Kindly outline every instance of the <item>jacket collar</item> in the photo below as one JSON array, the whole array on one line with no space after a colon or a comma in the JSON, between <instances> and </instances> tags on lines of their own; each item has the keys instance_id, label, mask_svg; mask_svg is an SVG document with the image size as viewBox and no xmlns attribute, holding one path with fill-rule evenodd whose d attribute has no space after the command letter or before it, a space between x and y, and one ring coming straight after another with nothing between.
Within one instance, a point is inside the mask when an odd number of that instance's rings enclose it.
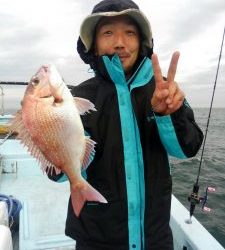
<instances>
[{"instance_id":1,"label":"jacket collar","mask_svg":"<svg viewBox=\"0 0 225 250\"><path fill-rule=\"evenodd\" d=\"M107 80L110 80L115 83L115 81L119 81L124 84L130 85L131 90L135 87L136 87L144 85L150 81L153 75L152 63L150 59L147 57L141 58L143 59L138 61L140 62L136 64L135 70L131 77L127 80L126 79L122 65L118 55L117 54L113 55L104 55L100 57L98 57L98 70L95 74L100 75Z\"/></svg>"}]
</instances>

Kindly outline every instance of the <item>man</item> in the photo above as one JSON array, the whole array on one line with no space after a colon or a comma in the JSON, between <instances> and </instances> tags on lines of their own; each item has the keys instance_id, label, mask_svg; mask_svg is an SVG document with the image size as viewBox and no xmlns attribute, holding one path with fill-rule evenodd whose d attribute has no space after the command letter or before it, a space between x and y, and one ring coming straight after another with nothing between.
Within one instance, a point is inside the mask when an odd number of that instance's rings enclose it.
<instances>
[{"instance_id":1,"label":"man","mask_svg":"<svg viewBox=\"0 0 225 250\"><path fill-rule=\"evenodd\" d=\"M88 99L95 104L97 112L81 117L86 132L97 142L95 157L84 174L90 184L100 192L107 200L107 204L92 202L86 202L79 217L75 216L70 200L68 208L68 215L66 225L66 234L76 240L78 250L126 250L131 249L160 250L173 249L173 240L171 230L169 226L172 185L168 155L184 158L193 157L197 152L202 142L203 134L195 122L193 112L184 98L184 94L174 80L179 55L178 51L173 54L167 77L162 76L157 56L153 52L153 43L150 25L147 19L135 3L129 0L104 0L95 6L92 13L82 22L78 44L78 51L84 62L90 64L96 76L73 88L72 92L74 95ZM63 178L62 174L51 178L59 181Z\"/></svg>"}]
</instances>

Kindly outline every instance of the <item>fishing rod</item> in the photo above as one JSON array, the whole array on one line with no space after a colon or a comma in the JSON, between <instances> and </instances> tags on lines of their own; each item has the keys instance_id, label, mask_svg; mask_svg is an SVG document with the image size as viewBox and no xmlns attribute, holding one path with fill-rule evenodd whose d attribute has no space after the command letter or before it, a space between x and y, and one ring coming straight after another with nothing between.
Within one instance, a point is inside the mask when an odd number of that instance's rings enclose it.
<instances>
[{"instance_id":1,"label":"fishing rod","mask_svg":"<svg viewBox=\"0 0 225 250\"><path fill-rule=\"evenodd\" d=\"M5 85L16 85L25 86L29 84L29 82L25 82L11 81L0 81L0 84ZM76 85L68 85L67 83L67 87L70 89L71 89Z\"/></svg>"},{"instance_id":2,"label":"fishing rod","mask_svg":"<svg viewBox=\"0 0 225 250\"><path fill-rule=\"evenodd\" d=\"M21 82L7 81L0 81L0 84L7 85L28 85L28 82Z\"/></svg>"},{"instance_id":3,"label":"fishing rod","mask_svg":"<svg viewBox=\"0 0 225 250\"><path fill-rule=\"evenodd\" d=\"M193 189L191 194L188 198L188 200L190 203L190 219L185 222L190 223L188 224L192 223L191 218L193 216L195 208L197 204L202 203L202 209L205 211L210 211L210 209L206 207L205 206L208 196L208 192L214 192L215 190L216 189L208 186L206 189L204 197L200 197L198 193L199 191L199 181L202 165L203 158L206 141L208 130L211 114L214 98L215 91L216 89L217 81L220 65L221 58L222 56L223 46L225 34L225 26L224 28L219 56L218 62L215 79L212 96L210 106L207 122L205 134L203 142L203 144L201 156L196 181L193 186Z\"/></svg>"}]
</instances>

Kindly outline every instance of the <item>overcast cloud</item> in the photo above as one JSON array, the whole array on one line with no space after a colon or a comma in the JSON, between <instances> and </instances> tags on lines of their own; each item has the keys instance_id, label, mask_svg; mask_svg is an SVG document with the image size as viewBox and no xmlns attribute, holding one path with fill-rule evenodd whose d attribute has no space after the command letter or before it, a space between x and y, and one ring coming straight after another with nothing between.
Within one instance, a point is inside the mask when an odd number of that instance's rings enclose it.
<instances>
[{"instance_id":1,"label":"overcast cloud","mask_svg":"<svg viewBox=\"0 0 225 250\"><path fill-rule=\"evenodd\" d=\"M6 0L0 0L0 81L28 81L41 65L47 63L54 63L68 84L77 84L93 75L89 71L89 66L83 63L76 52L76 41L79 34L79 28L82 21L91 11L94 5L100 1L93 0L22 0L18 1ZM149 19L152 27L154 42L154 50L158 54L163 73L166 75L171 56L176 49L181 52L176 79L185 93L190 104L194 107L208 107L211 99L215 77L223 31L225 23L225 0L169 0L136 0L136 2ZM214 107L225 107L224 97L225 93L225 61L224 57L225 51L223 52L214 103ZM17 90L6 91L11 100L16 96L21 99Z\"/></svg>"}]
</instances>

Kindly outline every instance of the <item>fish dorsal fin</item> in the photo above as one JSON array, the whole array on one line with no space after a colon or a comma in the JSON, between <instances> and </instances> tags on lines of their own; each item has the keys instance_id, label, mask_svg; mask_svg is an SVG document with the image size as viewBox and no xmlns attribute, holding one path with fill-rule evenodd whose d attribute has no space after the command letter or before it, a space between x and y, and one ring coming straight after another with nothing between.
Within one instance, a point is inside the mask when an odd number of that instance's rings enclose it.
<instances>
[{"instance_id":1,"label":"fish dorsal fin","mask_svg":"<svg viewBox=\"0 0 225 250\"><path fill-rule=\"evenodd\" d=\"M85 115L83 114L89 113L90 110L95 111L96 111L94 104L88 100L83 98L75 97L74 100L76 106L78 110L80 115Z\"/></svg>"},{"instance_id":2,"label":"fish dorsal fin","mask_svg":"<svg viewBox=\"0 0 225 250\"><path fill-rule=\"evenodd\" d=\"M46 158L41 151L38 146L36 146L31 137L28 131L24 125L22 118L22 111L18 111L15 116L11 123L10 128L11 131L15 131L18 135L17 136L18 140L19 138L21 143L22 144L27 147L28 152L35 158L37 159L41 166L41 168L43 171L44 172L51 173L51 172L54 167L56 174L58 174L62 171L59 169L46 159Z\"/></svg>"},{"instance_id":3,"label":"fish dorsal fin","mask_svg":"<svg viewBox=\"0 0 225 250\"><path fill-rule=\"evenodd\" d=\"M82 170L86 170L89 165L93 159L95 154L95 149L94 149L96 142L92 140L91 140L89 136L86 136L85 139L86 142L85 149L82 159Z\"/></svg>"}]
</instances>

